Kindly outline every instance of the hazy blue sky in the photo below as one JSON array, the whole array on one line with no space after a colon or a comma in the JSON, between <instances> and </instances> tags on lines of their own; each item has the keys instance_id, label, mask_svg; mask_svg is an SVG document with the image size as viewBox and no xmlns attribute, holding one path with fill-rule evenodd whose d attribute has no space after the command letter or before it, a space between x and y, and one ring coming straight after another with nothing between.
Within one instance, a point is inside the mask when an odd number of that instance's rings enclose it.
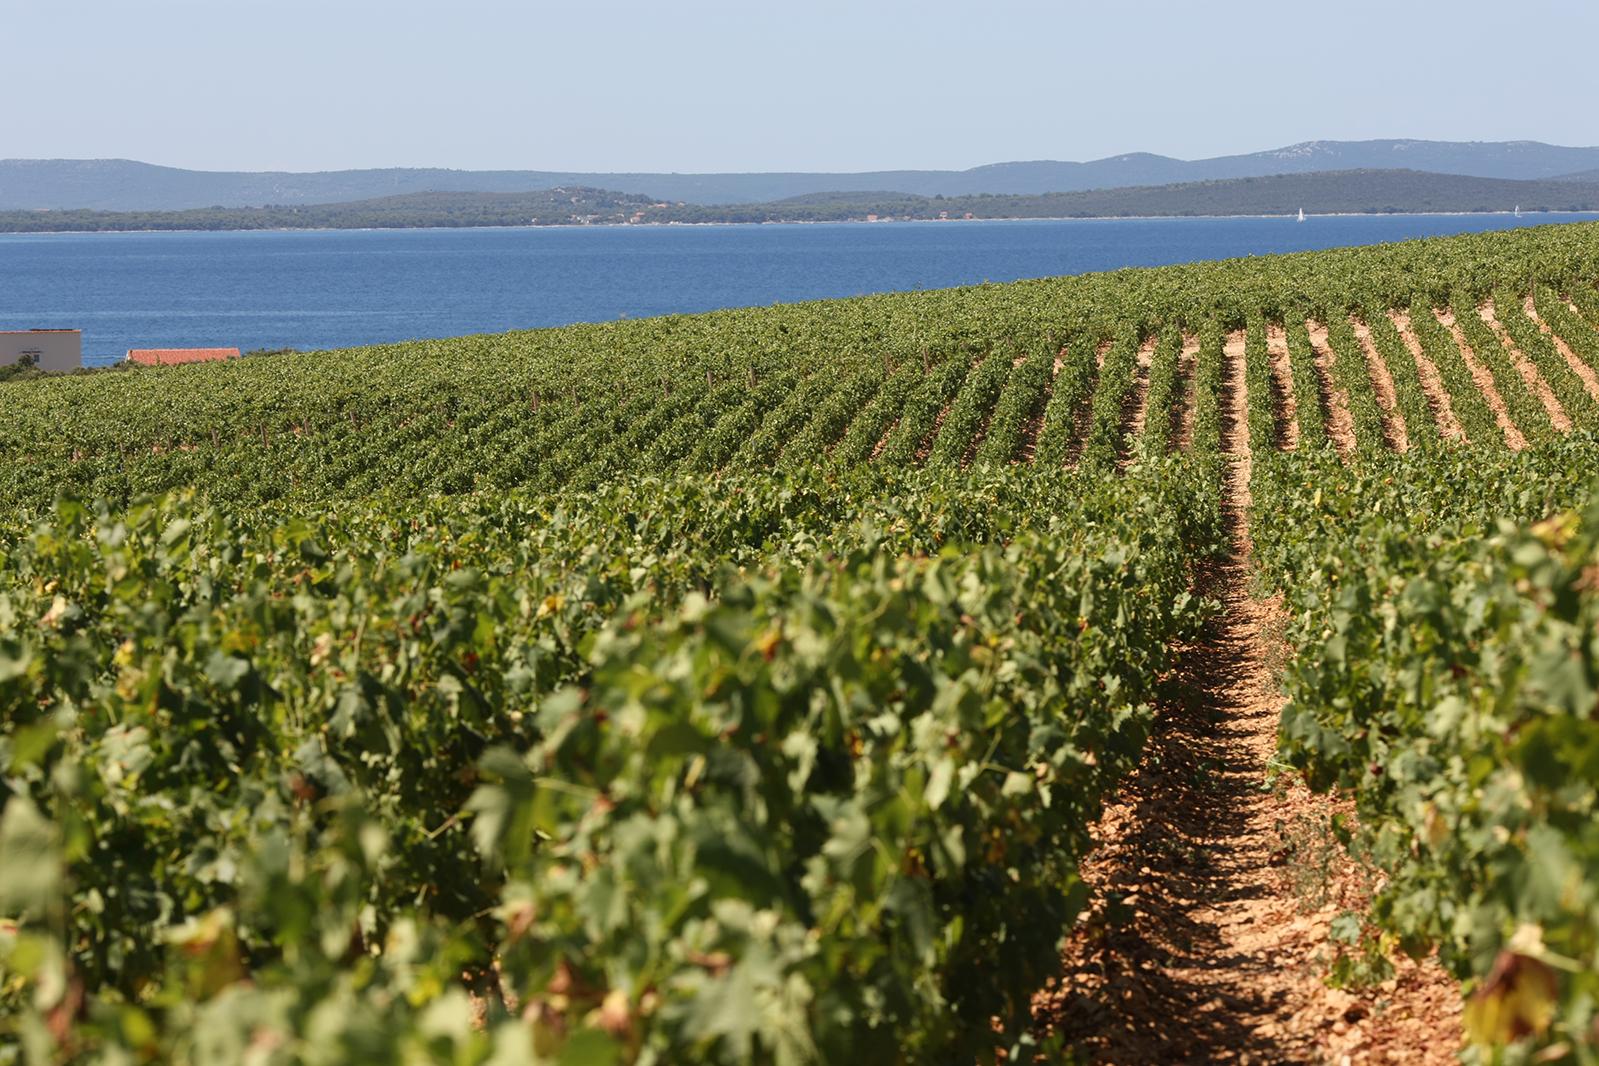
<instances>
[{"instance_id":1,"label":"hazy blue sky","mask_svg":"<svg viewBox=\"0 0 1599 1066\"><path fill-rule=\"evenodd\" d=\"M834 2L513 2L505 0L0 0L0 30L6 41L5 91L0 96L0 157L127 157L196 168L307 169L400 165L605 170L847 170L904 167L954 168L1015 159L1085 159L1143 149L1187 158L1268 148L1303 140L1391 136L1599 144L1599 5L1590 0L1495 2L1178 0Z\"/></svg>"}]
</instances>

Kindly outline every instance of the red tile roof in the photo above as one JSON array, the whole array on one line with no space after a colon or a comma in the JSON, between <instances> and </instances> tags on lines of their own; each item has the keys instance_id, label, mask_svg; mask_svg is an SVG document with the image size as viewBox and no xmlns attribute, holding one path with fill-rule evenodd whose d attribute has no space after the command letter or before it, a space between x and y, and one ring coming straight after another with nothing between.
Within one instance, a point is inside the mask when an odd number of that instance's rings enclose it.
<instances>
[{"instance_id":1,"label":"red tile roof","mask_svg":"<svg viewBox=\"0 0 1599 1066\"><path fill-rule=\"evenodd\" d=\"M128 350L126 357L128 361L147 366L171 365L231 359L240 357L239 348L194 348L192 349L156 349Z\"/></svg>"}]
</instances>

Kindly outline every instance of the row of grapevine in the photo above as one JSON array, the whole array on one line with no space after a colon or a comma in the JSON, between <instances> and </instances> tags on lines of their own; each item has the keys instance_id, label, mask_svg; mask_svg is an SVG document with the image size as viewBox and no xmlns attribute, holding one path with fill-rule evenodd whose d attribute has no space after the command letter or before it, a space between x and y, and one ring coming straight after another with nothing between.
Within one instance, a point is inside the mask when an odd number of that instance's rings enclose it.
<instances>
[{"instance_id":1,"label":"row of grapevine","mask_svg":"<svg viewBox=\"0 0 1599 1066\"><path fill-rule=\"evenodd\" d=\"M1087 432L1081 447L1078 465L1084 469L1104 471L1114 467L1123 448L1128 408L1134 402L1138 376L1141 339L1139 331L1128 329L1107 350L1100 370L1098 385L1092 397Z\"/></svg>"},{"instance_id":2,"label":"row of grapevine","mask_svg":"<svg viewBox=\"0 0 1599 1066\"><path fill-rule=\"evenodd\" d=\"M1286 440L1286 433L1278 424L1272 401L1273 391L1265 322L1260 317L1252 317L1247 325L1244 350L1245 384L1248 403L1247 424L1252 451L1262 452L1281 447Z\"/></svg>"},{"instance_id":3,"label":"row of grapevine","mask_svg":"<svg viewBox=\"0 0 1599 1066\"><path fill-rule=\"evenodd\" d=\"M1386 943L1421 956L1435 946L1468 993L1468 1033L1483 1045L1548 1050L1542 1061L1591 1060L1599 1051L1590 1022L1599 1006L1599 909L1592 891L1599 860L1594 847L1596 710L1599 705L1599 512L1592 509L1599 440L1583 433L1526 452L1454 450L1401 457L1378 455L1354 466L1297 464L1269 471L1254 529L1257 552L1270 583L1285 595L1297 656L1287 672L1282 756L1320 788L1339 787L1355 797L1358 813L1357 849L1384 873L1368 916Z\"/></svg>"},{"instance_id":4,"label":"row of grapevine","mask_svg":"<svg viewBox=\"0 0 1599 1066\"><path fill-rule=\"evenodd\" d=\"M74 1039L107 1050L142 1032L166 1061L201 1061L204 1034L230 1030L247 1042L266 1008L285 1011L274 1038L296 1040L342 960L402 940L471 972L498 971L515 1003L538 1003L545 1045L667 1060L837 1059L867 1047L903 1062L972 1054L1026 1033L1030 996L1054 970L1056 940L1082 899L1069 887L1101 795L1138 759L1155 685L1204 614L1186 590L1188 557L1215 544L1214 504L1205 481L1157 472L1124 481L1006 467L966 482L941 471L835 482L812 476L620 482L597 494L497 495L234 517L177 499L98 515L74 504L7 550L1 695L12 776L0 831L0 866L38 871L0 903L20 924L5 955L7 1014L24 1021L58 1007L64 982L93 990L93 1011ZM337 1038L357 1041L381 1017L386 1046L430 1040L428 1008L456 979L430 992L408 971L359 988ZM478 1062L526 1027L492 1002L487 1031L464 1030L454 1054ZM60 909L59 887L97 905ZM765 1006L724 1013L729 998Z\"/></svg>"},{"instance_id":5,"label":"row of grapevine","mask_svg":"<svg viewBox=\"0 0 1599 1066\"><path fill-rule=\"evenodd\" d=\"M1153 352L1144 402L1144 417L1143 432L1138 443L1141 454L1146 460L1166 455L1172 448L1179 415L1178 407L1180 399L1179 362L1183 339L1180 331L1168 330L1159 340Z\"/></svg>"}]
</instances>

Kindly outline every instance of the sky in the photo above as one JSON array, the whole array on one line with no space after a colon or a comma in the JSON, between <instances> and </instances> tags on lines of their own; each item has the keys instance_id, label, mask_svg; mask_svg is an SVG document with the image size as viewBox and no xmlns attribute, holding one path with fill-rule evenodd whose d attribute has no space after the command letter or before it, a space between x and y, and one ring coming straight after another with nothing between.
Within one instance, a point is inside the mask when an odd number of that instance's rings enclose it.
<instances>
[{"instance_id":1,"label":"sky","mask_svg":"<svg viewBox=\"0 0 1599 1066\"><path fill-rule=\"evenodd\" d=\"M676 2L491 0L0 0L7 89L0 97L0 158L128 158L196 169L307 170L394 166L601 171L738 171L951 168L1022 159L1084 160L1140 150L1188 158L1262 150L1306 140L1396 137L1599 145L1598 5L1591 0L1338 0L1193 0L993 1L680 0Z\"/></svg>"}]
</instances>

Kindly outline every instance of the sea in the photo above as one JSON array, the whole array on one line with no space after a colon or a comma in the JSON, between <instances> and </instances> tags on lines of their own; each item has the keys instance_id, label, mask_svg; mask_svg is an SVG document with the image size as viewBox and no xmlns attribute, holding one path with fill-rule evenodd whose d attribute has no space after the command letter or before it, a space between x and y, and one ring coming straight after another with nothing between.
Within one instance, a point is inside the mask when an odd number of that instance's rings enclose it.
<instances>
[{"instance_id":1,"label":"sea","mask_svg":"<svg viewBox=\"0 0 1599 1066\"><path fill-rule=\"evenodd\" d=\"M1301 223L1289 218L1219 218L393 230L0 235L0 329L81 328L88 365L115 363L131 347L208 347L324 349L893 291L927 289L1213 259L1379 243L1420 237L1594 219L1587 214L1314 216Z\"/></svg>"}]
</instances>

